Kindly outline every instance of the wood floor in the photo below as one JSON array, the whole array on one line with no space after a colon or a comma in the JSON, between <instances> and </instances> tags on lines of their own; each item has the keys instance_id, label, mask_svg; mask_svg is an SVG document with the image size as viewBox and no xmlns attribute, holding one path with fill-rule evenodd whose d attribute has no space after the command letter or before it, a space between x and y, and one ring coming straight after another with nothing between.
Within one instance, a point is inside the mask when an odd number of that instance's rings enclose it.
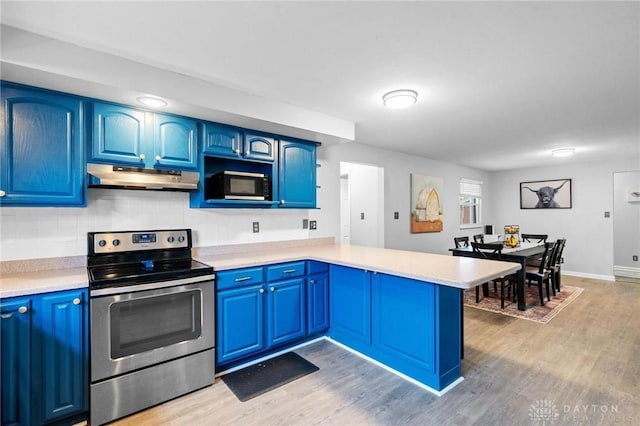
<instances>
[{"instance_id":1,"label":"wood floor","mask_svg":"<svg viewBox=\"0 0 640 426\"><path fill-rule=\"evenodd\" d=\"M465 358L463 362L464 381L442 397L438 397L326 341L315 343L296 351L319 367L319 371L244 403L239 401L220 379L212 386L120 420L117 425L424 425L640 425L640 284L599 281L566 276L562 283L585 288L582 295L545 325L465 307Z\"/></svg>"}]
</instances>

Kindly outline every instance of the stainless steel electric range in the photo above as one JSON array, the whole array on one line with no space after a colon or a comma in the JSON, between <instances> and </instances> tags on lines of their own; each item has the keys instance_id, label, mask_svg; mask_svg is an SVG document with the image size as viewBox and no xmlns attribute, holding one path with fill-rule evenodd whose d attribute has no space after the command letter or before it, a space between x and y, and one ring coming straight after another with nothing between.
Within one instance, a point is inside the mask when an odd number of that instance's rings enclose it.
<instances>
[{"instance_id":1,"label":"stainless steel electric range","mask_svg":"<svg viewBox=\"0 0 640 426\"><path fill-rule=\"evenodd\" d=\"M192 238L190 229L88 233L88 264L91 329L91 360L90 421L92 425L102 424L214 383L215 371L215 293L213 268L191 258Z\"/></svg>"}]
</instances>

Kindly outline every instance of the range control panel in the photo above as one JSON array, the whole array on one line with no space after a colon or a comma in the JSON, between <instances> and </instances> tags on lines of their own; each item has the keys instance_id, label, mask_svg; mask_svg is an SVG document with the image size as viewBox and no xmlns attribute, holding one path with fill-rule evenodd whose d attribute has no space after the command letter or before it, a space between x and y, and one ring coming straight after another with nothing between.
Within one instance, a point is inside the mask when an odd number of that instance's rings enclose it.
<instances>
[{"instance_id":1,"label":"range control panel","mask_svg":"<svg viewBox=\"0 0 640 426\"><path fill-rule=\"evenodd\" d=\"M125 252L147 250L182 248L191 248L191 239L190 230L184 229L179 230L134 231L99 233L89 233L89 239L93 238L93 242L92 246L94 254Z\"/></svg>"}]
</instances>

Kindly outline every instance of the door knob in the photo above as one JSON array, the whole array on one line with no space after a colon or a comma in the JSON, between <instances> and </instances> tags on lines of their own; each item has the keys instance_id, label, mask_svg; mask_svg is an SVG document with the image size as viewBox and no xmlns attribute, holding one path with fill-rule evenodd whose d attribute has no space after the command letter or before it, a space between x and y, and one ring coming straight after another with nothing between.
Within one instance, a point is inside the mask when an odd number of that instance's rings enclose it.
<instances>
[{"instance_id":1,"label":"door knob","mask_svg":"<svg viewBox=\"0 0 640 426\"><path fill-rule=\"evenodd\" d=\"M21 306L18 308L18 312L22 314L26 313L28 310L26 306Z\"/></svg>"},{"instance_id":2,"label":"door knob","mask_svg":"<svg viewBox=\"0 0 640 426\"><path fill-rule=\"evenodd\" d=\"M0 190L0 197L4 197L6 194L6 192L2 190Z\"/></svg>"},{"instance_id":3,"label":"door knob","mask_svg":"<svg viewBox=\"0 0 640 426\"><path fill-rule=\"evenodd\" d=\"M74 298L72 302L75 305L79 305L81 302L80 298Z\"/></svg>"}]
</instances>

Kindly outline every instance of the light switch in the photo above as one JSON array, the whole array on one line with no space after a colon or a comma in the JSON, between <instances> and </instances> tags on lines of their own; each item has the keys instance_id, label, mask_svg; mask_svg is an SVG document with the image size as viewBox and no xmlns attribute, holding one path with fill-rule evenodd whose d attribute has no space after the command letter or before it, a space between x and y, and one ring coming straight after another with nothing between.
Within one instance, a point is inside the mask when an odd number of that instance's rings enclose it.
<instances>
[{"instance_id":1,"label":"light switch","mask_svg":"<svg viewBox=\"0 0 640 426\"><path fill-rule=\"evenodd\" d=\"M609 211L605 211L604 213L604 217L607 218L611 217L610 216L610 212Z\"/></svg>"}]
</instances>

